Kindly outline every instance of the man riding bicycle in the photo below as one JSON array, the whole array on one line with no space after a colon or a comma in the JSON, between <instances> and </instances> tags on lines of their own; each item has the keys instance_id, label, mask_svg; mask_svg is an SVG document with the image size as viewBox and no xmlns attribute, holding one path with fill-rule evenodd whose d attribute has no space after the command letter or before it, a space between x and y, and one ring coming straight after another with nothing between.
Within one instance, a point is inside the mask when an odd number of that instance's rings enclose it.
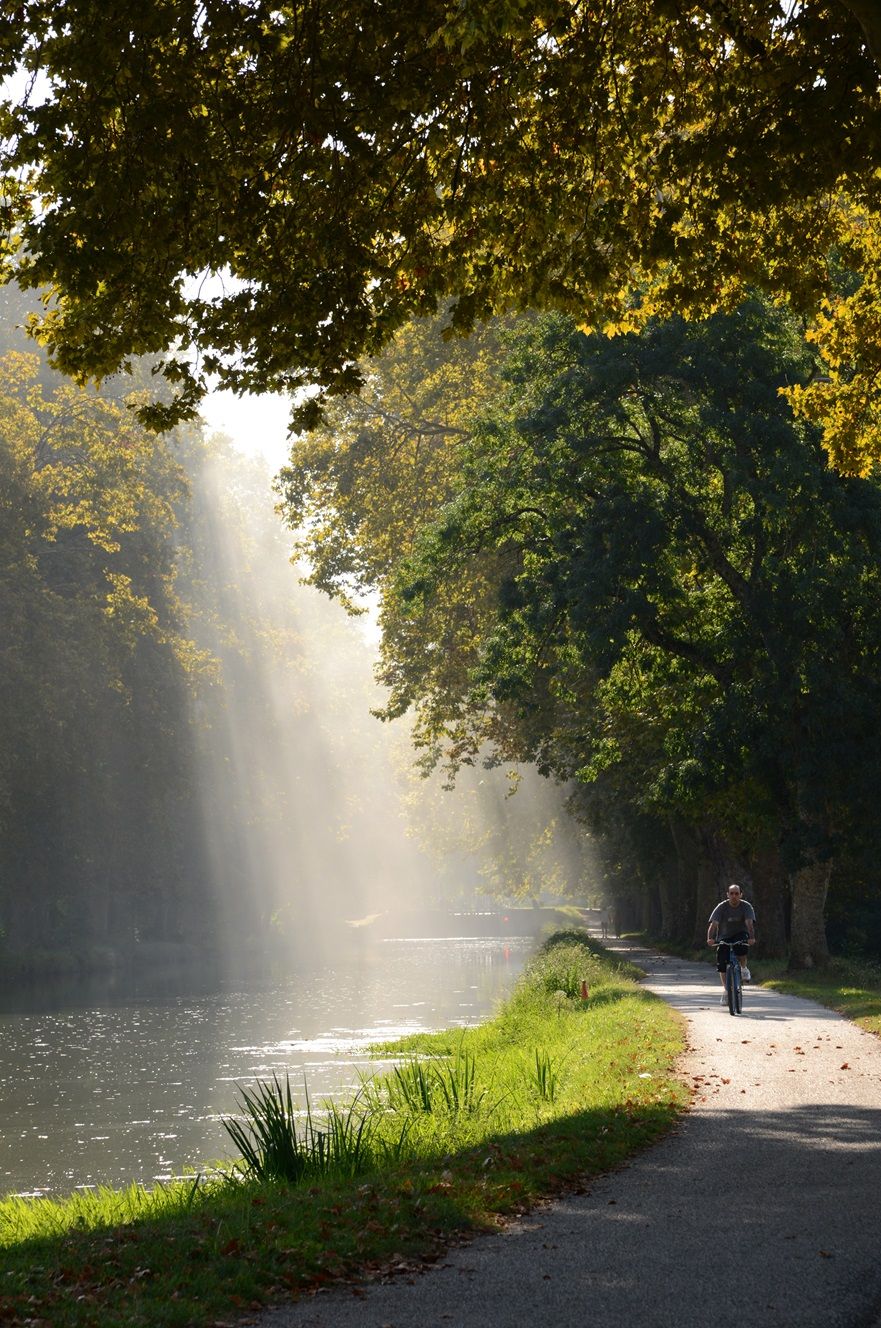
<instances>
[{"instance_id":1,"label":"man riding bicycle","mask_svg":"<svg viewBox=\"0 0 881 1328\"><path fill-rule=\"evenodd\" d=\"M710 916L708 924L707 945L717 946L717 967L723 990L722 1003L726 1003L725 986L725 974L731 949L738 958L743 982L750 982L751 976L746 960L749 945L755 943L755 912L751 903L742 898L741 887L734 882L727 889L726 898L716 906Z\"/></svg>"}]
</instances>

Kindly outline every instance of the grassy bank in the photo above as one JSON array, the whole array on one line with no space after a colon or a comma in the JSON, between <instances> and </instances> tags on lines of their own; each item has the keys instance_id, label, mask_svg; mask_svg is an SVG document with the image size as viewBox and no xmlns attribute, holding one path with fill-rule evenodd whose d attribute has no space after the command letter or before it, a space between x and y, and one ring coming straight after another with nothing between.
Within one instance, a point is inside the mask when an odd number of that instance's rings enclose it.
<instances>
[{"instance_id":1,"label":"grassy bank","mask_svg":"<svg viewBox=\"0 0 881 1328\"><path fill-rule=\"evenodd\" d=\"M106 1192L63 1200L8 1200L0 1204L0 1322L9 1325L207 1325L303 1290L391 1266L402 1269L434 1259L461 1234L490 1228L544 1196L588 1185L590 1175L611 1168L667 1129L683 1107L687 1094L671 1073L683 1042L679 1021L663 1004L637 988L628 969L600 955L583 933L561 933L545 944L496 1018L477 1028L409 1038L381 1050L401 1059L397 1070L372 1083L343 1121L361 1122L357 1149L345 1149L335 1165L303 1171L297 1184L239 1176L148 1191ZM589 1000L580 999L583 980L589 983Z\"/></svg>"},{"instance_id":2,"label":"grassy bank","mask_svg":"<svg viewBox=\"0 0 881 1328\"><path fill-rule=\"evenodd\" d=\"M783 961L767 961L759 966L758 976L762 984L776 990L813 1000L838 1012L868 1031L881 1037L881 969L869 963L834 957L825 968L794 973L787 971Z\"/></svg>"}]
</instances>

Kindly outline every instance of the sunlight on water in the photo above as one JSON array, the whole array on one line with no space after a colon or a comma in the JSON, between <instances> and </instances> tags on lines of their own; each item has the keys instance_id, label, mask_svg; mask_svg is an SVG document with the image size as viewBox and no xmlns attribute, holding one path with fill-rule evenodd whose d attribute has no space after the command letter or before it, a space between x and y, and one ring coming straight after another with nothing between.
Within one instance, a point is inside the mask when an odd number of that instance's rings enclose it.
<instances>
[{"instance_id":1,"label":"sunlight on water","mask_svg":"<svg viewBox=\"0 0 881 1328\"><path fill-rule=\"evenodd\" d=\"M162 995L118 997L111 1003L85 1008L61 1008L36 1014L0 1013L0 1192L64 1192L88 1184L154 1183L229 1154L221 1119L236 1109L236 1085L289 1072L300 1102L304 1075L314 1104L329 1095L357 1089L360 1075L378 1068L367 1052L370 1045L409 1032L474 1023L487 1016L510 989L533 944L525 938L483 938L468 940L394 940L367 945L344 969L329 964L275 983L238 984L232 989L199 992L181 986Z\"/></svg>"},{"instance_id":2,"label":"sunlight on water","mask_svg":"<svg viewBox=\"0 0 881 1328\"><path fill-rule=\"evenodd\" d=\"M193 633L214 662L213 682L192 695L193 777L198 788L205 877L194 896L190 953L211 955L214 977L191 970L162 986L144 976L133 985L118 968L102 993L82 978L73 993L32 992L0 1015L0 1191L61 1192L89 1184L153 1183L229 1155L222 1119L236 1110L236 1086L284 1074L318 1106L328 1095L350 1092L375 1065L369 1045L415 1031L471 1024L487 1016L518 975L532 941L488 935L466 939L425 939L445 927L454 907L498 930L502 919L478 912L489 891L530 901L580 888L587 875L586 841L561 812L565 791L531 773L478 768L465 771L455 794L415 776L407 726L379 724L371 711L384 702L372 677L373 649L341 610L301 583L272 507L268 478L217 443L192 461ZM380 939L406 915L423 939ZM262 981L235 977L259 962L286 975ZM174 951L176 937L162 935L158 948ZM144 881L144 890L174 885Z\"/></svg>"}]
</instances>

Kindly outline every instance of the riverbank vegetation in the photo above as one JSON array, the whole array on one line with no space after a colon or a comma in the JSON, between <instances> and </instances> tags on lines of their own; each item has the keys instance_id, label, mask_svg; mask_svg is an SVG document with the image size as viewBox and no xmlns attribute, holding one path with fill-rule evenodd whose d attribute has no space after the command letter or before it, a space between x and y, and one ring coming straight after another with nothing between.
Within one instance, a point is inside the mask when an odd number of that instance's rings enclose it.
<instances>
[{"instance_id":1,"label":"riverbank vegetation","mask_svg":"<svg viewBox=\"0 0 881 1328\"><path fill-rule=\"evenodd\" d=\"M0 1238L4 1274L0 1288L0 1315L10 1326L36 1322L66 1328L200 1324L341 1279L407 1269L432 1261L458 1237L489 1229L546 1196L589 1185L590 1176L614 1166L668 1129L686 1103L686 1091L673 1074L683 1043L680 1021L664 1004L638 988L629 970L598 951L582 931L550 937L495 1018L477 1028L414 1036L376 1050L399 1059L397 1069L372 1081L352 1110L366 1120L358 1163L304 1172L295 1184L239 1173L162 1187L156 1191L98 1192L61 1201L9 1199L0 1204ZM293 1122L303 1135L303 1116Z\"/></svg>"}]
</instances>

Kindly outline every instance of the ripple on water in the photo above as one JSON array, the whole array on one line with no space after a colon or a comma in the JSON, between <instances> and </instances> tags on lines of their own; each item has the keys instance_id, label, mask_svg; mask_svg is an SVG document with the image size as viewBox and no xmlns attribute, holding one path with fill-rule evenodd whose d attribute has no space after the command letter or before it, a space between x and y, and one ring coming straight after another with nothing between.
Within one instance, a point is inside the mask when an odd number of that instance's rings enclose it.
<instances>
[{"instance_id":1,"label":"ripple on water","mask_svg":"<svg viewBox=\"0 0 881 1328\"><path fill-rule=\"evenodd\" d=\"M366 948L345 968L330 965L274 983L267 982L197 993L169 988L143 996L122 991L86 1007L0 1012L0 1191L39 1194L138 1180L149 1184L230 1154L222 1118L236 1109L236 1084L288 1072L296 1095L305 1073L313 1102L357 1088L358 1073L382 1067L369 1056L369 1047L407 1034L446 1026L463 1027L487 1016L510 988L533 944L525 939L388 941Z\"/></svg>"}]
</instances>

